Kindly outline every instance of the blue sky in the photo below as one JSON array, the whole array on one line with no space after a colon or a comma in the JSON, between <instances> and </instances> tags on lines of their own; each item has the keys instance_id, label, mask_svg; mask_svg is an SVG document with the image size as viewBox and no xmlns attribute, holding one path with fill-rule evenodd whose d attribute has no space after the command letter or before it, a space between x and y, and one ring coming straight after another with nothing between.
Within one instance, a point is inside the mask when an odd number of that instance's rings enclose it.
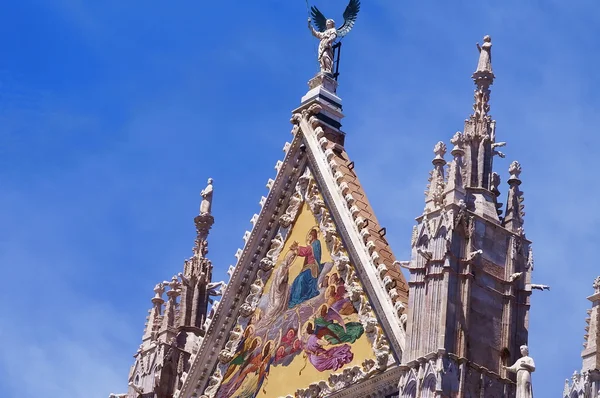
<instances>
[{"instance_id":1,"label":"blue sky","mask_svg":"<svg viewBox=\"0 0 600 398\"><path fill-rule=\"evenodd\" d=\"M209 176L215 179L214 213L216 222L210 237L210 256L216 268L215 279L223 279L255 212L286 141L291 140L289 118L317 68L315 57L316 41L307 32L305 0L222 1L161 1L21 0L2 4L0 15L0 263L4 282L0 295L4 307L0 328L0 397L63 396L105 398L109 392L125 392L131 359L140 342L154 284L181 271L183 259L190 256L200 192ZM409 259L413 220L422 210L433 145L440 140L448 141L471 111L473 86L470 77L477 63L476 42L489 33L494 43L493 67L497 77L491 99L491 113L497 121L498 140L507 141L506 159L495 162L505 195L509 161L521 161L527 233L535 247L535 282L551 285L551 292L534 292L530 322L530 348L537 365L533 384L538 397L560 396L565 378L581 366L580 356L592 279L600 273L597 253L600 219L597 180L600 110L597 40L600 8L595 1L534 0L421 2L364 0L355 29L344 41L339 94L344 101L347 148L398 259ZM326 14L340 21L346 0L310 0Z\"/></svg>"}]
</instances>

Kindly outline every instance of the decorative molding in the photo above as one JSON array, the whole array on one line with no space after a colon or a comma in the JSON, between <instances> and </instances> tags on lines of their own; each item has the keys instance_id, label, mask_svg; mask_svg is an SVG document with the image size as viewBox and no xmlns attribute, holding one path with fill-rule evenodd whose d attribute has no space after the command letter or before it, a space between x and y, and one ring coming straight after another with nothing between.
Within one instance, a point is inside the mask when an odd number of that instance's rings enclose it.
<instances>
[{"instance_id":1,"label":"decorative molding","mask_svg":"<svg viewBox=\"0 0 600 398\"><path fill-rule=\"evenodd\" d=\"M271 245L268 252L264 258L259 261L259 266L262 271L267 272L273 269L276 260L280 253L283 248L284 240L281 234L277 234L275 238L271 240Z\"/></svg>"},{"instance_id":2,"label":"decorative molding","mask_svg":"<svg viewBox=\"0 0 600 398\"><path fill-rule=\"evenodd\" d=\"M393 286L389 283L387 290L383 283L383 279L377 274L378 261L380 257L376 251L370 251L367 247L356 223L359 212L358 208L344 192L345 188L342 184L343 175L336 164L329 161L325 152L329 143L315 117L306 118L307 114L303 114L302 118L297 119L309 149L308 154L314 166L313 173L325 189L324 194L337 221L337 225L345 240L353 250L350 255L362 279L367 280L370 287L369 296L378 308L377 312L380 316L385 328L393 334L392 343L395 347L394 351L400 356L403 350L405 337L404 332L400 327L399 315L394 309L394 301L388 292ZM396 317L392 322L387 318L386 313ZM377 285L384 289L376 289Z\"/></svg>"},{"instance_id":3,"label":"decorative molding","mask_svg":"<svg viewBox=\"0 0 600 398\"><path fill-rule=\"evenodd\" d=\"M228 341L225 345L225 348L220 352L219 357L219 361L222 363L229 363L235 356L238 345L241 340L244 331L242 326L238 323L230 333L230 337Z\"/></svg>"},{"instance_id":4,"label":"decorative molding","mask_svg":"<svg viewBox=\"0 0 600 398\"><path fill-rule=\"evenodd\" d=\"M264 281L259 277L250 285L250 293L247 297L245 301L240 308L241 316L246 317L250 317L255 311L261 298L264 287Z\"/></svg>"},{"instance_id":5,"label":"decorative molding","mask_svg":"<svg viewBox=\"0 0 600 398\"><path fill-rule=\"evenodd\" d=\"M364 370L369 368L369 363L363 363L362 365L344 369L342 372L330 375L329 379L313 383L307 388L298 390L295 394L286 396L286 398L320 398L324 397L331 398L340 398L350 396L358 396L368 398L383 398L397 391L397 384L400 377L400 369L397 367L390 368L386 371L381 373L364 376L370 372Z\"/></svg>"},{"instance_id":6,"label":"decorative molding","mask_svg":"<svg viewBox=\"0 0 600 398\"><path fill-rule=\"evenodd\" d=\"M306 160L303 152L300 148L302 141L301 135L297 135L293 140L282 163L280 160L275 167L278 171L266 200L262 205L260 213L252 217L251 221L253 227L244 247L236 253L237 262L235 267L230 267L231 274L229 283L221 298L222 306L215 301L205 323L206 336L196 354L190 357L190 370L181 377L181 389L175 392L174 397L179 398L187 397L201 389L208 381L209 373L218 361L219 348L224 346L224 333L235 319L232 309L240 307L238 303L246 293L248 280L259 271L260 255L267 249L265 245L276 221L273 217L279 212L283 201L289 195L288 191L295 182L298 170L303 167Z\"/></svg>"}]
</instances>

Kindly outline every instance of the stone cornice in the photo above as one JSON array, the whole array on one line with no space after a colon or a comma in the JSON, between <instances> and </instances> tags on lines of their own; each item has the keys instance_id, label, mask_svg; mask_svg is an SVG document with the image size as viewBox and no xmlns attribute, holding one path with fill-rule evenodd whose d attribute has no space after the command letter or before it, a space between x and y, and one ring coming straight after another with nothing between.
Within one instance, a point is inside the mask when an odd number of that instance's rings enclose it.
<instances>
[{"instance_id":1,"label":"stone cornice","mask_svg":"<svg viewBox=\"0 0 600 398\"><path fill-rule=\"evenodd\" d=\"M314 167L313 173L320 186L325 188L322 193L338 229L339 233L346 245L350 259L372 304L374 311L387 334L397 359L400 361L405 339L405 334L400 324L399 317L390 297L377 274L377 268L368 249L365 244L355 223L354 218L338 185L322 146L326 142L324 137L319 138L317 133L305 117L299 117L300 130L305 137L305 141L310 150L307 151L310 162Z\"/></svg>"}]
</instances>

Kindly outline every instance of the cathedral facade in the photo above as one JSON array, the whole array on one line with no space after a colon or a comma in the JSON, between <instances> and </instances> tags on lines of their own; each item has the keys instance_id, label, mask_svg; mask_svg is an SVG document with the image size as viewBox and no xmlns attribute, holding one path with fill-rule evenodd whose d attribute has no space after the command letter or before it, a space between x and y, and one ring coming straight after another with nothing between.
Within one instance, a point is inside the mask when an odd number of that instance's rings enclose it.
<instances>
[{"instance_id":1,"label":"cathedral facade","mask_svg":"<svg viewBox=\"0 0 600 398\"><path fill-rule=\"evenodd\" d=\"M253 228L244 235L245 246L236 253L237 264L229 269L227 284L212 282L212 265L207 256L209 231L214 222L211 212L213 186L209 179L196 222L197 235L192 257L185 261L182 272L156 285L146 328L129 375L127 394L111 394L111 398L356 397L483 397L532 398L531 374L536 367L527 350L531 290L545 290L546 286L532 283L534 265L530 239L525 235L520 163L512 162L508 171L504 199L500 192L500 172L494 169L494 157L504 155L497 149L504 145L496 134L496 122L491 118L489 100L494 77L491 60L491 40L487 35L479 49L479 60L472 76L475 86L473 111L465 121L464 130L435 145L423 213L417 216L411 239L412 257L404 261L396 259L386 239L386 229L379 224L344 145L346 137L341 122L344 115L331 62L321 62L322 69L309 83L309 89L292 113L292 141L284 144L284 158L276 164L277 175L267 181L268 194L260 200L261 210L252 217ZM595 349L600 341L599 327L600 279L594 285L582 370L565 383L564 397L598 397L600 363ZM410 277L406 281L402 267Z\"/></svg>"}]
</instances>

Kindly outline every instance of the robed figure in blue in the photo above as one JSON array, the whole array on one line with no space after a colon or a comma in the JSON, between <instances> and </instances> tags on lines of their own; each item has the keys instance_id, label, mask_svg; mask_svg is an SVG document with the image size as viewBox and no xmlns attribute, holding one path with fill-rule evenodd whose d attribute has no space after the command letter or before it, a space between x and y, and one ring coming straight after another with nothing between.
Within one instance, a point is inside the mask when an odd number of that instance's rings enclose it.
<instances>
[{"instance_id":1,"label":"robed figure in blue","mask_svg":"<svg viewBox=\"0 0 600 398\"><path fill-rule=\"evenodd\" d=\"M317 229L314 228L309 231L307 238L308 247L300 246L295 241L290 248L295 251L297 255L304 258L304 262L303 267L300 273L295 279L290 290L290 298L288 304L288 308L292 308L310 299L319 295L318 284L318 277L323 268L321 261L321 243L317 238Z\"/></svg>"}]
</instances>

